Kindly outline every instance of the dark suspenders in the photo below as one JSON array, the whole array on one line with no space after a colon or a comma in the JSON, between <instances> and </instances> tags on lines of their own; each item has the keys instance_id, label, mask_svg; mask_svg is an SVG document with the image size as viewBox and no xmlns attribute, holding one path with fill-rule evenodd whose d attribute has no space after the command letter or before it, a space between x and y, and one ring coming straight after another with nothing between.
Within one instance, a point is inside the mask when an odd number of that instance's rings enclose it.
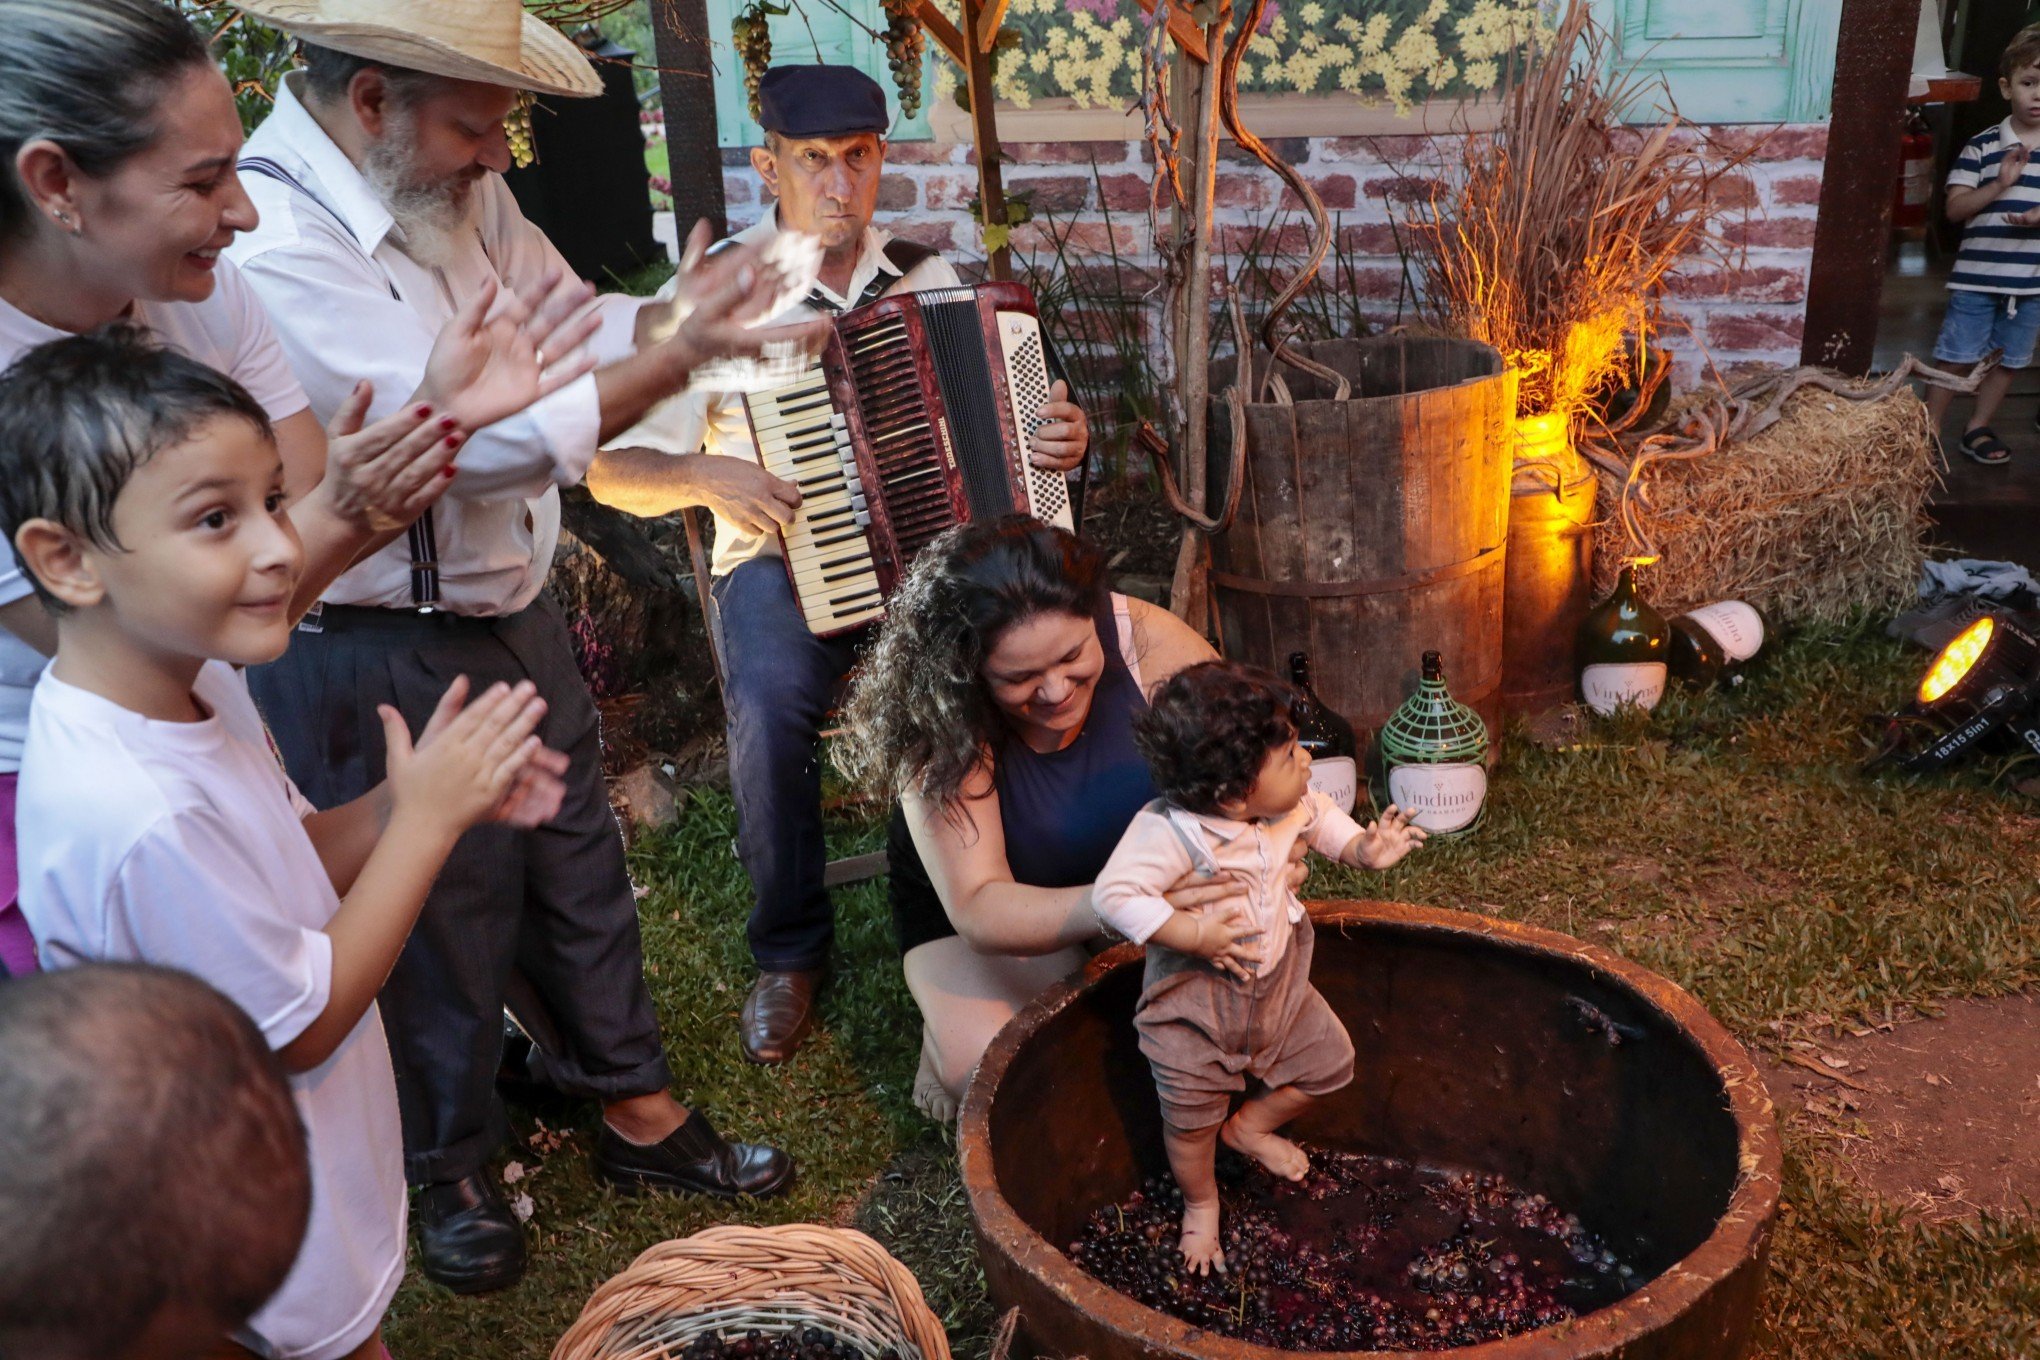
<instances>
[{"instance_id":1,"label":"dark suspenders","mask_svg":"<svg viewBox=\"0 0 2040 1360\"><path fill-rule=\"evenodd\" d=\"M407 530L411 595L414 606L422 612L436 611L440 606L439 558L432 510L428 508ZM256 156L242 159L238 166L239 171L256 173L280 182L304 196L338 224L351 242L355 239L342 218L312 190L284 167L269 158ZM393 299L404 301L393 283L385 273L384 280Z\"/></svg>"}]
</instances>

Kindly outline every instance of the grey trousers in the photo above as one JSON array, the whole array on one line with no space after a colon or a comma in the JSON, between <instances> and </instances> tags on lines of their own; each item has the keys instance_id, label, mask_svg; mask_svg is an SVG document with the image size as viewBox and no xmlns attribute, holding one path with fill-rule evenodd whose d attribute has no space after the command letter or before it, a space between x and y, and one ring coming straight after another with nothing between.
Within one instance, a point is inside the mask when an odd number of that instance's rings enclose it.
<instances>
[{"instance_id":1,"label":"grey trousers","mask_svg":"<svg viewBox=\"0 0 2040 1360\"><path fill-rule=\"evenodd\" d=\"M535 989L558 1036L544 1056L547 1079L570 1094L606 1100L663 1090L671 1079L644 975L636 904L602 777L598 716L575 662L560 609L543 594L529 609L498 619L329 606L310 632L301 626L282 660L249 672L250 685L292 778L314 806L329 808L364 794L385 777L384 741L375 705L392 704L418 733L452 680L465 673L477 694L494 682L531 679L549 705L540 736L571 759L565 803L554 823L530 832L492 825L473 829L457 843L379 1000L397 1079L409 1180L418 1185L457 1179L480 1169L507 1133L494 1083L502 1048L502 1009L513 970Z\"/></svg>"}]
</instances>

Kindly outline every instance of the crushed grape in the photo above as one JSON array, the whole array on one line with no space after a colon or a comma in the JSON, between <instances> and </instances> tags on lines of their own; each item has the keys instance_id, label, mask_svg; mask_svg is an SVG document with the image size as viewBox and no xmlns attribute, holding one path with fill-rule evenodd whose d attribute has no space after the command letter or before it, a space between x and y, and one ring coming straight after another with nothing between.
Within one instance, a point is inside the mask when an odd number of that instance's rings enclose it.
<instances>
[{"instance_id":1,"label":"crushed grape","mask_svg":"<svg viewBox=\"0 0 2040 1360\"><path fill-rule=\"evenodd\" d=\"M1625 1296L1643 1281L1572 1214L1494 1174L1434 1169L1391 1158L1312 1148L1310 1172L1302 1182L1286 1182L1229 1153L1220 1156L1221 1244L1228 1270L1200 1276L1186 1270L1179 1250L1181 1195L1171 1177L1151 1178L1128 1199L1093 1212L1068 1254L1082 1269L1122 1293L1194 1325L1263 1346L1295 1350L1438 1350L1494 1340L1587 1313Z\"/></svg>"},{"instance_id":2,"label":"crushed grape","mask_svg":"<svg viewBox=\"0 0 2040 1360\"><path fill-rule=\"evenodd\" d=\"M754 1330L743 1332L708 1333L693 1339L678 1353L678 1360L866 1360L865 1353L837 1335L812 1326L797 1331L769 1332ZM886 1350L871 1360L900 1360L896 1351Z\"/></svg>"}]
</instances>

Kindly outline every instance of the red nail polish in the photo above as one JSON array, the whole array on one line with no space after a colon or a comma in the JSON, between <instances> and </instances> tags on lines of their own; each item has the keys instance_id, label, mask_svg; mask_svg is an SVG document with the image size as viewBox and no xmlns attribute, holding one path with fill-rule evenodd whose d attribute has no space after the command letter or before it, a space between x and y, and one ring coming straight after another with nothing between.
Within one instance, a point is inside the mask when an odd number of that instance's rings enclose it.
<instances>
[{"instance_id":1,"label":"red nail polish","mask_svg":"<svg viewBox=\"0 0 2040 1360\"><path fill-rule=\"evenodd\" d=\"M448 416L441 419L439 423L442 428L450 431L456 428L457 422L454 418Z\"/></svg>"},{"instance_id":2,"label":"red nail polish","mask_svg":"<svg viewBox=\"0 0 2040 1360\"><path fill-rule=\"evenodd\" d=\"M462 437L458 434L451 434L446 437L444 442L447 447L458 447L462 441Z\"/></svg>"},{"instance_id":3,"label":"red nail polish","mask_svg":"<svg viewBox=\"0 0 2040 1360\"><path fill-rule=\"evenodd\" d=\"M417 417L422 420L429 417L433 413L433 408L429 405L421 404L417 409Z\"/></svg>"},{"instance_id":4,"label":"red nail polish","mask_svg":"<svg viewBox=\"0 0 2040 1360\"><path fill-rule=\"evenodd\" d=\"M440 475L444 478L452 478L456 472L456 467L450 464L443 468Z\"/></svg>"}]
</instances>

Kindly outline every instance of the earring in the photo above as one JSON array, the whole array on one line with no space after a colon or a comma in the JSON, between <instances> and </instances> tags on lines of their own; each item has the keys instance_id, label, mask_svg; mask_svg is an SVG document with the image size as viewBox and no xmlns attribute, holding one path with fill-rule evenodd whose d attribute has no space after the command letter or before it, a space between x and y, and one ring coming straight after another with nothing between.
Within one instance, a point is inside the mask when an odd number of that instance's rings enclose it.
<instances>
[{"instance_id":1,"label":"earring","mask_svg":"<svg viewBox=\"0 0 2040 1360\"><path fill-rule=\"evenodd\" d=\"M82 236L82 226L75 224L67 211L59 210L54 215L57 221L74 237Z\"/></svg>"}]
</instances>

